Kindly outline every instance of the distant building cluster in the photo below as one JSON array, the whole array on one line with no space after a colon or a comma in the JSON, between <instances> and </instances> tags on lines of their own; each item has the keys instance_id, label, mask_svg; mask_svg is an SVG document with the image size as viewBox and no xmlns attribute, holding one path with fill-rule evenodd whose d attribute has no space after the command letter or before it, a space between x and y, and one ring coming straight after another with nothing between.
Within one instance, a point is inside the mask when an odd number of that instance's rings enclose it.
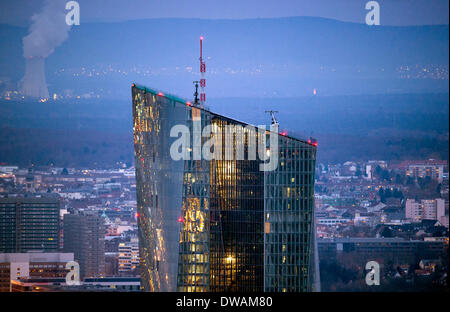
<instances>
[{"instance_id":1,"label":"distant building cluster","mask_svg":"<svg viewBox=\"0 0 450 312\"><path fill-rule=\"evenodd\" d=\"M449 71L448 66L436 65L423 65L416 64L412 65L402 65L396 69L397 75L402 79L426 79L445 80L449 80Z\"/></svg>"},{"instance_id":2,"label":"distant building cluster","mask_svg":"<svg viewBox=\"0 0 450 312\"><path fill-rule=\"evenodd\" d=\"M0 253L0 292L7 292L16 290L20 290L21 286L26 283L31 279L49 279L56 278L65 280L65 278L69 270L66 269L66 264L74 260L74 253L50 252L24 252L22 253ZM31 290L39 291L41 287L34 285Z\"/></svg>"},{"instance_id":3,"label":"distant building cluster","mask_svg":"<svg viewBox=\"0 0 450 312\"><path fill-rule=\"evenodd\" d=\"M22 168L0 163L0 291L140 291L140 260L137 222L135 168L123 168L111 170L101 170L47 167ZM390 279L412 284L419 279L433 279L434 283L442 283L446 268L445 256L448 251L449 201L448 164L444 161L431 160L392 162L373 160L364 162L349 161L341 164L318 164L316 168L315 199L315 209L316 231L321 273L330 274L326 266L333 262L345 269L349 269L364 265L367 259L376 260L383 264L385 284ZM65 278L69 270L64 266L71 261L77 261L80 266L81 285L76 286L67 285ZM322 281L322 289L355 289L365 285L342 283L328 285Z\"/></svg>"},{"instance_id":4,"label":"distant building cluster","mask_svg":"<svg viewBox=\"0 0 450 312\"><path fill-rule=\"evenodd\" d=\"M406 287L411 287L420 278L433 279L433 285L444 285L448 266L444 259L448 256L449 218L449 199L448 166L446 161L430 160L391 162L380 160L373 160L364 162L349 161L341 164L319 164L316 170L315 211L321 274L336 274L326 270L330 264L337 265L344 270L354 270L364 265L369 260L376 260L384 265L384 284L405 282ZM368 290L364 284L339 282L338 275L335 283L327 284L321 283L324 290ZM363 277L349 274L348 280Z\"/></svg>"},{"instance_id":5,"label":"distant building cluster","mask_svg":"<svg viewBox=\"0 0 450 312\"><path fill-rule=\"evenodd\" d=\"M444 169L447 165L445 161L427 160L429 161L416 162L418 161L410 162L402 162L403 166L407 166L406 173L407 176L415 178L429 178L433 180L436 180L441 183L444 178ZM447 171L447 179L448 177L448 169Z\"/></svg>"},{"instance_id":6,"label":"distant building cluster","mask_svg":"<svg viewBox=\"0 0 450 312\"><path fill-rule=\"evenodd\" d=\"M447 208L447 216L446 213L445 200L441 198L435 199L423 199L419 201L412 199L407 199L405 206L405 215L407 220L417 221L424 220L438 220L440 223L448 228L448 205Z\"/></svg>"},{"instance_id":7,"label":"distant building cluster","mask_svg":"<svg viewBox=\"0 0 450 312\"><path fill-rule=\"evenodd\" d=\"M139 253L137 236L134 168L109 170L99 170L46 167L21 168L0 163L0 291L80 291L84 290L97 291L135 291L140 290L139 267ZM76 261L79 265L80 286L66 285L66 263Z\"/></svg>"}]
</instances>

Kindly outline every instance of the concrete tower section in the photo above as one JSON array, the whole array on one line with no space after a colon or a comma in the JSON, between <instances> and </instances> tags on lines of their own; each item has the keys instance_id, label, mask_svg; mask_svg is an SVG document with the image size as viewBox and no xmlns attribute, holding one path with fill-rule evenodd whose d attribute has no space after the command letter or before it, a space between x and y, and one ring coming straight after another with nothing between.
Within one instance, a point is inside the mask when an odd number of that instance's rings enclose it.
<instances>
[{"instance_id":1,"label":"concrete tower section","mask_svg":"<svg viewBox=\"0 0 450 312\"><path fill-rule=\"evenodd\" d=\"M41 99L49 98L49 94L46 82L45 71L45 58L41 57L30 57L26 59L26 67L25 74L21 82L21 91L24 96Z\"/></svg>"}]
</instances>

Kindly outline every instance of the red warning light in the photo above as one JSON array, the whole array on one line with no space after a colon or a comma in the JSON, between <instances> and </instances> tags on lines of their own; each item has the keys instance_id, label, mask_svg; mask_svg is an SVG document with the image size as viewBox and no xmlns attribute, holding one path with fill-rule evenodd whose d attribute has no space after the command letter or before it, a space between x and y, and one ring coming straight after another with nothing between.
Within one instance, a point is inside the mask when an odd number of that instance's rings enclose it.
<instances>
[{"instance_id":1,"label":"red warning light","mask_svg":"<svg viewBox=\"0 0 450 312\"><path fill-rule=\"evenodd\" d=\"M164 96L165 95L161 92L160 92L156 95L160 96Z\"/></svg>"},{"instance_id":2,"label":"red warning light","mask_svg":"<svg viewBox=\"0 0 450 312\"><path fill-rule=\"evenodd\" d=\"M140 214L138 213L135 214L136 218L139 218Z\"/></svg>"},{"instance_id":3,"label":"red warning light","mask_svg":"<svg viewBox=\"0 0 450 312\"><path fill-rule=\"evenodd\" d=\"M184 222L184 218L183 217L179 217L178 220L179 223L183 223Z\"/></svg>"},{"instance_id":4,"label":"red warning light","mask_svg":"<svg viewBox=\"0 0 450 312\"><path fill-rule=\"evenodd\" d=\"M189 102L186 102L187 107L188 106L192 106L191 102L187 101Z\"/></svg>"},{"instance_id":5,"label":"red warning light","mask_svg":"<svg viewBox=\"0 0 450 312\"><path fill-rule=\"evenodd\" d=\"M203 40L205 38L202 36L200 36L200 40Z\"/></svg>"},{"instance_id":6,"label":"red warning light","mask_svg":"<svg viewBox=\"0 0 450 312\"><path fill-rule=\"evenodd\" d=\"M287 134L286 130L285 132L284 130L281 134L281 135L286 136Z\"/></svg>"}]
</instances>

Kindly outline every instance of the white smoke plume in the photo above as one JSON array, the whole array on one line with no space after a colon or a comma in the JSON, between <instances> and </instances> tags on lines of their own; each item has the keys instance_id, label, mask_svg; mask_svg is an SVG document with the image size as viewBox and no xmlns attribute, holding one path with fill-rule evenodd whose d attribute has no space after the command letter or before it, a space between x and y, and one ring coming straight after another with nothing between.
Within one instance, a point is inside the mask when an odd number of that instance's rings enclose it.
<instances>
[{"instance_id":1,"label":"white smoke plume","mask_svg":"<svg viewBox=\"0 0 450 312\"><path fill-rule=\"evenodd\" d=\"M23 38L24 58L37 57L45 58L52 54L55 48L67 39L70 28L65 21L65 17L66 13L65 8L66 0L45 0L43 8L41 12L34 14L31 18L32 22L27 36Z\"/></svg>"},{"instance_id":2,"label":"white smoke plume","mask_svg":"<svg viewBox=\"0 0 450 312\"><path fill-rule=\"evenodd\" d=\"M68 32L70 28L67 24L65 18L65 0L45 0L43 7L41 12L33 15L31 18L32 22L27 36L23 38L23 42L24 56L26 60L26 69L24 77L19 84L22 94L29 97L38 98L48 98L49 94L46 82L45 73L45 60L49 55L53 53L54 49L68 38Z\"/></svg>"}]
</instances>

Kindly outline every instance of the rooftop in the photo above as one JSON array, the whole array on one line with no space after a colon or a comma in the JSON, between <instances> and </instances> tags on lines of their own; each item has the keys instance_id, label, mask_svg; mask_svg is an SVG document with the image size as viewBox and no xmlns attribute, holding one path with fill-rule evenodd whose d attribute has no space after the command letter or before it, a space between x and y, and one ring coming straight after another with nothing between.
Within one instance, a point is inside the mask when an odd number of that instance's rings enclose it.
<instances>
[{"instance_id":1,"label":"rooftop","mask_svg":"<svg viewBox=\"0 0 450 312\"><path fill-rule=\"evenodd\" d=\"M243 125L248 125L257 127L246 122L241 121L225 116L215 113L206 108L198 106L194 106L191 101L182 98L177 96L173 95L157 90L133 83L131 88L136 88L152 94L158 96L164 97L170 100L178 102L187 105L185 106L195 107L199 109L207 112L213 115L228 119L236 123L239 123ZM316 147L315 143L290 136L284 133L278 133L278 135L297 141Z\"/></svg>"}]
</instances>

